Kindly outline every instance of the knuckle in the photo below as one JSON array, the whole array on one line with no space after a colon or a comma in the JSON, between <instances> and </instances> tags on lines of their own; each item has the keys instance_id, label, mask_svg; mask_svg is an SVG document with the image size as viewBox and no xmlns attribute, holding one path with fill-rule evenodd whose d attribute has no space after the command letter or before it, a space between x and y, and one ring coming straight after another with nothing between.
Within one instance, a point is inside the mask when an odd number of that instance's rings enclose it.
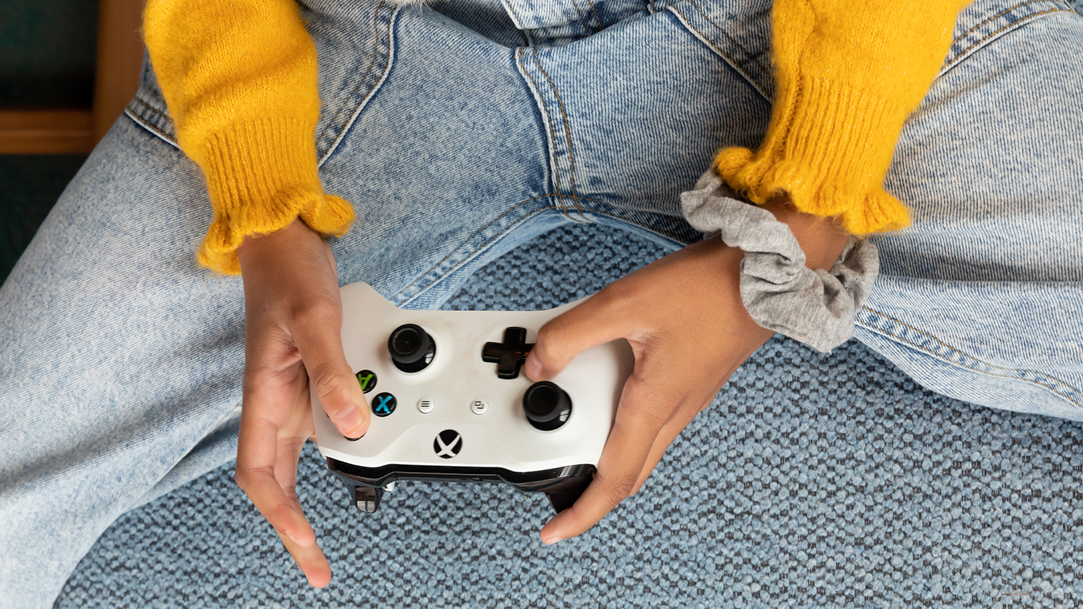
<instances>
[{"instance_id":1,"label":"knuckle","mask_svg":"<svg viewBox=\"0 0 1083 609\"><path fill-rule=\"evenodd\" d=\"M334 327L341 323L341 309L332 302L321 298L308 302L304 305L293 310L290 315L290 322L291 328L316 329L329 326Z\"/></svg>"},{"instance_id":2,"label":"knuckle","mask_svg":"<svg viewBox=\"0 0 1083 609\"><path fill-rule=\"evenodd\" d=\"M326 366L318 366L311 372L313 385L324 406L338 411L347 407L341 398L347 397L347 388L342 376L333 372Z\"/></svg>"},{"instance_id":3,"label":"knuckle","mask_svg":"<svg viewBox=\"0 0 1083 609\"><path fill-rule=\"evenodd\" d=\"M637 478L635 474L621 474L611 480L603 480L604 487L606 488L608 498L613 505L618 504L632 494Z\"/></svg>"},{"instance_id":4,"label":"knuckle","mask_svg":"<svg viewBox=\"0 0 1083 609\"><path fill-rule=\"evenodd\" d=\"M621 404L636 419L639 424L644 425L657 429L670 419L678 407L683 401L683 391L678 390L674 395L669 395L659 388L659 384L633 375L628 378L623 389Z\"/></svg>"},{"instance_id":5,"label":"knuckle","mask_svg":"<svg viewBox=\"0 0 1083 609\"><path fill-rule=\"evenodd\" d=\"M292 511L290 507L287 503L279 503L272 508L264 512L266 520L274 525L273 523L281 523L289 520ZM276 531L278 530L276 526Z\"/></svg>"},{"instance_id":6,"label":"knuckle","mask_svg":"<svg viewBox=\"0 0 1083 609\"><path fill-rule=\"evenodd\" d=\"M610 497L613 503L617 504L630 496L634 487L634 478L621 481L611 489L611 493Z\"/></svg>"},{"instance_id":7,"label":"knuckle","mask_svg":"<svg viewBox=\"0 0 1083 609\"><path fill-rule=\"evenodd\" d=\"M564 334L563 322L557 317L539 329L538 334L537 341L533 350L535 354L543 364L551 363L556 361L559 350Z\"/></svg>"},{"instance_id":8,"label":"knuckle","mask_svg":"<svg viewBox=\"0 0 1083 609\"><path fill-rule=\"evenodd\" d=\"M238 487L247 494L247 489L249 485L250 479L250 475L245 471L241 470L237 470L234 476L234 480Z\"/></svg>"},{"instance_id":9,"label":"knuckle","mask_svg":"<svg viewBox=\"0 0 1083 609\"><path fill-rule=\"evenodd\" d=\"M283 491L290 505L295 505L299 504L299 497L297 493L295 488L284 488Z\"/></svg>"}]
</instances>

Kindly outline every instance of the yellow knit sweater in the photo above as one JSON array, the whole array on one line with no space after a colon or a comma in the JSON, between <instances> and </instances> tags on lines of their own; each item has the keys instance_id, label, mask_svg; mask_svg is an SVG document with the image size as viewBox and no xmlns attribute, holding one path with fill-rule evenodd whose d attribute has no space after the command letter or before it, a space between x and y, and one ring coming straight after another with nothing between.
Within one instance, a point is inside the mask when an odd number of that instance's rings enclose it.
<instances>
[{"instance_id":1,"label":"yellow knit sweater","mask_svg":"<svg viewBox=\"0 0 1083 609\"><path fill-rule=\"evenodd\" d=\"M295 0L148 0L144 15L144 37L158 81L175 125L179 147L203 170L215 216L196 256L200 264L225 274L240 274L236 250L247 235L270 233L285 227L298 217L322 235L343 235L355 217L352 206L340 197L324 194L316 171L315 128L319 115L315 45L303 26Z\"/></svg>"},{"instance_id":2,"label":"yellow knit sweater","mask_svg":"<svg viewBox=\"0 0 1083 609\"><path fill-rule=\"evenodd\" d=\"M304 27L296 0L148 0L144 15L144 37L162 91L175 125L180 147L205 174L214 217L197 255L199 263L221 273L240 273L236 250L246 236L277 231L299 217L322 235L344 235L355 215L349 202L323 192L318 176L314 132L319 113L315 46ZM788 194L799 210L823 216L840 215L849 231L860 234L903 227L909 222L905 207L881 188L904 119L922 99L946 54L955 17L964 4L958 0L874 0L863 4L834 0L777 0L773 13L774 45L778 94L767 135L759 150L726 149L714 160L719 171L730 184L760 204L781 193Z\"/></svg>"},{"instance_id":3,"label":"yellow knit sweater","mask_svg":"<svg viewBox=\"0 0 1083 609\"><path fill-rule=\"evenodd\" d=\"M768 131L757 153L740 147L722 150L714 164L725 181L759 205L780 194L786 194L799 211L820 216L839 216L845 229L857 235L903 228L909 224L908 210L882 187L903 122L926 94L946 55L957 14L971 0L873 0L859 3L846 0L776 0L772 13L774 62L777 92Z\"/></svg>"}]
</instances>

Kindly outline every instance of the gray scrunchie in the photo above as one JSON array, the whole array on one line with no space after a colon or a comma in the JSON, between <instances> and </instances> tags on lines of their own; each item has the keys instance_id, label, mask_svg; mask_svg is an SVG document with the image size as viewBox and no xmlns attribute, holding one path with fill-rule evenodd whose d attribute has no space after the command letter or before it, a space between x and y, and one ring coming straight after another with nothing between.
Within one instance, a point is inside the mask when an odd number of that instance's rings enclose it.
<instances>
[{"instance_id":1,"label":"gray scrunchie","mask_svg":"<svg viewBox=\"0 0 1083 609\"><path fill-rule=\"evenodd\" d=\"M877 247L867 240L852 237L829 272L805 267L806 256L788 226L778 220L767 210L739 199L713 168L701 176L694 189L681 194L683 214L690 224L709 238L720 235L724 242L745 252L740 267L740 294L747 311L756 323L806 344L822 352L828 352L852 337L855 314L873 285L879 267Z\"/></svg>"}]
</instances>

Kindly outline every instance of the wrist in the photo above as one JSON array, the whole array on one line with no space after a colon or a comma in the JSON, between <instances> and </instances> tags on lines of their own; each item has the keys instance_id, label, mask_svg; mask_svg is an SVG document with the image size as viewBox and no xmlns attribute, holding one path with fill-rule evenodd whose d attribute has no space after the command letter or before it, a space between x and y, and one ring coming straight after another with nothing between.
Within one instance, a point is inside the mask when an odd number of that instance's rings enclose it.
<instances>
[{"instance_id":1,"label":"wrist","mask_svg":"<svg viewBox=\"0 0 1083 609\"><path fill-rule=\"evenodd\" d=\"M744 251L738 279L741 300L750 316L758 325L782 333L824 353L852 337L854 314L873 284L878 268L878 260L874 243L856 239L835 225L833 219L799 212L782 200L774 200L761 207L738 200L713 168L701 176L694 190L682 193L682 212L691 225L709 237L718 236L728 245Z\"/></svg>"},{"instance_id":2,"label":"wrist","mask_svg":"<svg viewBox=\"0 0 1083 609\"><path fill-rule=\"evenodd\" d=\"M264 266L271 269L278 267L287 262L290 257L296 258L300 252L309 249L301 245L310 242L322 242L322 237L298 217L284 227L274 232L265 234L253 234L246 236L236 250L237 259L241 270L252 269L258 266Z\"/></svg>"},{"instance_id":3,"label":"wrist","mask_svg":"<svg viewBox=\"0 0 1083 609\"><path fill-rule=\"evenodd\" d=\"M851 236L842 226L838 216L819 216L798 211L788 196L784 193L776 196L761 206L772 213L778 221L788 225L806 257L806 268L830 270L840 256Z\"/></svg>"}]
</instances>

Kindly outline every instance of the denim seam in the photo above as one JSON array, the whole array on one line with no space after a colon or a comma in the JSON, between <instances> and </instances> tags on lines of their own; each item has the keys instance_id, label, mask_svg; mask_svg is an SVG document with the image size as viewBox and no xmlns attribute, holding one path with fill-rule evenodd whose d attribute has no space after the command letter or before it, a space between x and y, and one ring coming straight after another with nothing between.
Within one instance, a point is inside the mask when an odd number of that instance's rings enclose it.
<instances>
[{"instance_id":1,"label":"denim seam","mask_svg":"<svg viewBox=\"0 0 1083 609\"><path fill-rule=\"evenodd\" d=\"M728 64L751 83L759 94L768 102L772 102L772 99L767 95L765 86L758 81L755 77L742 67L739 61L725 51L693 25L683 13L673 4L667 4L666 9L678 15L680 22L692 30L694 36L708 45L718 54L724 58Z\"/></svg>"},{"instance_id":2,"label":"denim seam","mask_svg":"<svg viewBox=\"0 0 1083 609\"><path fill-rule=\"evenodd\" d=\"M499 232L466 254L456 263L443 272L433 278L425 285L419 286L416 292L402 301L402 305L408 304L422 295L429 289L468 262L495 241L506 235L513 229L538 213L548 210L564 210L555 206L547 205L536 209L528 213L509 225L506 229ZM463 246L460 246L438 263L414 280L410 285L403 288L392 297L392 303L408 289L447 260ZM487 227L504 215L527 202L542 197L534 197L511 207L487 225ZM478 234L480 230L470 237L472 238ZM465 241L469 242L470 238Z\"/></svg>"},{"instance_id":3,"label":"denim seam","mask_svg":"<svg viewBox=\"0 0 1083 609\"><path fill-rule=\"evenodd\" d=\"M142 117L135 114L131 108L132 103L137 102L158 114L162 113L136 96L125 109L123 113L126 115L138 125L164 141L178 150L180 150L179 144L165 132ZM169 117L164 117L167 121Z\"/></svg>"},{"instance_id":4,"label":"denim seam","mask_svg":"<svg viewBox=\"0 0 1083 609\"><path fill-rule=\"evenodd\" d=\"M138 89L123 111L131 119L137 124L175 148L180 149L177 139L176 131L171 119L167 113L155 107L148 101L150 94L146 85L153 73L149 53L145 50Z\"/></svg>"},{"instance_id":5,"label":"denim seam","mask_svg":"<svg viewBox=\"0 0 1083 609\"><path fill-rule=\"evenodd\" d=\"M141 126L179 150L179 142L162 128L143 115L144 111L152 113L166 123L172 123L172 118L152 105L137 93L122 112ZM394 21L399 11L399 7L395 7L388 19L387 36L387 60L384 72L380 79L357 105L354 111L355 116L381 86L386 78L393 59L393 29ZM380 55L379 50L384 39L379 34L379 11L386 4L386 0L382 0L374 13L373 26L376 33L376 41L373 52L373 58L357 86L346 97L347 101L360 90ZM317 167L321 166L333 152L353 123L355 118L344 126L326 152L319 158ZM314 140L318 144L333 126L335 121L348 106L348 101L342 103L332 119Z\"/></svg>"},{"instance_id":6,"label":"denim seam","mask_svg":"<svg viewBox=\"0 0 1083 609\"><path fill-rule=\"evenodd\" d=\"M505 6L510 11L513 22L517 29L524 31L526 30L521 19L518 15L513 5L510 1L506 0L501 0L501 4Z\"/></svg>"},{"instance_id":7,"label":"denim seam","mask_svg":"<svg viewBox=\"0 0 1083 609\"><path fill-rule=\"evenodd\" d=\"M548 107L540 93L540 91L534 78L526 67L524 62L522 61L525 54L525 47L519 47L517 55L517 62L522 72L529 79L538 103L544 112L550 138L550 146L555 176L555 186L559 195L563 197L560 175L559 161L556 158L556 142L555 133Z\"/></svg>"},{"instance_id":8,"label":"denim seam","mask_svg":"<svg viewBox=\"0 0 1083 609\"><path fill-rule=\"evenodd\" d=\"M596 32L595 30L588 25L587 21L576 0L571 0L572 4L576 11L580 21L585 33L585 36L588 37Z\"/></svg>"},{"instance_id":9,"label":"denim seam","mask_svg":"<svg viewBox=\"0 0 1083 609\"><path fill-rule=\"evenodd\" d=\"M357 93L367 78L378 57L378 49L382 38L377 29L378 15L386 0L381 0L373 14L373 24L375 43L373 49L373 55L369 65L353 90L346 96L346 100L348 100ZM316 141L318 141L322 138L335 122L338 117L347 106L345 101L339 105L338 110L325 127L323 131L317 136Z\"/></svg>"},{"instance_id":10,"label":"denim seam","mask_svg":"<svg viewBox=\"0 0 1083 609\"><path fill-rule=\"evenodd\" d=\"M1070 7L1068 8L1055 8L1025 15L995 30L961 51L952 54L949 49L950 60L947 60L941 68L937 76L939 78L968 58L972 51L1003 32L1022 25L1033 18L1057 12L1075 13ZM951 45L953 47L968 35L997 19L1006 15L1022 7L1036 3L1047 2L1051 0L1028 0L1012 6L980 22L953 39Z\"/></svg>"},{"instance_id":11,"label":"denim seam","mask_svg":"<svg viewBox=\"0 0 1083 609\"><path fill-rule=\"evenodd\" d=\"M140 103L150 111L159 116L164 120L170 120L170 117L156 108L151 105L140 97L135 97L133 101Z\"/></svg>"},{"instance_id":12,"label":"denim seam","mask_svg":"<svg viewBox=\"0 0 1083 609\"><path fill-rule=\"evenodd\" d=\"M413 295L402 301L403 306L408 304L467 263L491 244L509 233L514 228L538 213L549 210L560 210L563 214L564 208L550 205L532 211L515 222L477 247L472 252L465 254L460 261L439 275L435 277ZM668 234L649 226L633 220L597 210L591 212L618 220L658 234L678 242L681 240L676 236ZM402 289L391 298L393 302L406 288ZM533 200L551 195L543 195L526 200ZM521 205L527 201L522 201L514 207ZM432 272L431 268L427 273Z\"/></svg>"},{"instance_id":13,"label":"denim seam","mask_svg":"<svg viewBox=\"0 0 1083 609\"><path fill-rule=\"evenodd\" d=\"M592 0L586 0L591 9L597 21L599 30L605 27L603 22Z\"/></svg>"},{"instance_id":14,"label":"denim seam","mask_svg":"<svg viewBox=\"0 0 1083 609\"><path fill-rule=\"evenodd\" d=\"M953 39L950 45L953 45L961 40L974 31L980 28L986 24L1018 8L1031 4L1042 2L1046 2L1049 0L1027 0L1025 1L1010 7L980 22Z\"/></svg>"},{"instance_id":15,"label":"denim seam","mask_svg":"<svg viewBox=\"0 0 1083 609\"><path fill-rule=\"evenodd\" d=\"M1004 26L996 30L959 53L952 61L952 63L945 67L946 71L962 58L971 50L1004 30L1017 26L1031 19L1043 15L1058 12L1074 12L1064 9L1051 9L1049 10L1030 14L1010 24Z\"/></svg>"},{"instance_id":16,"label":"denim seam","mask_svg":"<svg viewBox=\"0 0 1083 609\"><path fill-rule=\"evenodd\" d=\"M854 321L861 327L922 351L942 361L970 371L985 375L1030 383L1048 390L1077 407L1083 409L1083 404L1054 385L1059 384L1078 394L1080 390L1067 382L1048 374L1029 369L1009 368L989 363L971 355L949 344L927 332L866 306L862 306L862 311L881 320L888 320L926 337L937 344L936 350L909 339L881 325L874 325L860 319ZM938 350L945 350L975 363L965 363L948 357ZM999 374L991 371L992 369L1031 375L1039 378L1033 379L1019 375ZM1038 381L1047 379L1046 383Z\"/></svg>"},{"instance_id":17,"label":"denim seam","mask_svg":"<svg viewBox=\"0 0 1083 609\"><path fill-rule=\"evenodd\" d=\"M451 267L434 277L401 303L406 304L414 300L430 288L466 263L495 240L505 235L524 221L539 212L547 210L559 210L566 218L565 208L552 205L541 207L525 215L469 252L459 252L464 246L509 213L529 202L544 198L567 197L568 195L548 193L521 201L511 206L495 218L472 234L459 246L392 296L392 302L420 282L425 277L433 273L436 269L454 256L457 252L462 253L462 258ZM592 208L591 212L618 220L661 235L676 242L682 242L679 236L665 232L637 221ZM579 197L584 200L604 204L604 202L586 197Z\"/></svg>"},{"instance_id":18,"label":"denim seam","mask_svg":"<svg viewBox=\"0 0 1083 609\"><path fill-rule=\"evenodd\" d=\"M770 70L751 54L749 50L742 45L734 38L722 27L713 21L694 0L687 0L708 23L714 27L724 36L746 55L748 59L758 66L762 70L770 74Z\"/></svg>"},{"instance_id":19,"label":"denim seam","mask_svg":"<svg viewBox=\"0 0 1083 609\"><path fill-rule=\"evenodd\" d=\"M472 239L479 235L499 220L519 207L531 201L546 197L551 197L552 194L536 196L519 202L511 206L484 226L480 228L471 235L459 246L450 252L442 259L401 289L395 295L396 297L408 290L421 280L422 278L431 273L454 255L467 243Z\"/></svg>"},{"instance_id":20,"label":"denim seam","mask_svg":"<svg viewBox=\"0 0 1083 609\"><path fill-rule=\"evenodd\" d=\"M386 30L387 37L386 44L386 59L383 72L378 80L372 84L370 89L355 106L350 119L341 128L338 134L318 161L318 168L322 166L337 148L356 120L359 113L385 82L394 61L394 51L393 34L395 23L401 7L395 6L388 18ZM373 14L373 28L376 41L373 48L373 58L365 72L354 89L347 95L334 116L327 124L315 141L317 145L334 125L335 121L365 83L375 63L381 56L380 49L383 38L380 34L380 12L387 0L381 0Z\"/></svg>"},{"instance_id":21,"label":"denim seam","mask_svg":"<svg viewBox=\"0 0 1083 609\"><path fill-rule=\"evenodd\" d=\"M577 195L575 191L574 174L575 165L572 138L570 134L570 126L568 118L563 105L563 102L552 80L541 64L537 54L537 47L533 47L533 52L535 63L548 82L550 87L557 99L559 107L565 127L570 165L569 171L570 175L570 182L571 196L578 213L582 216L582 209L579 204Z\"/></svg>"},{"instance_id":22,"label":"denim seam","mask_svg":"<svg viewBox=\"0 0 1083 609\"><path fill-rule=\"evenodd\" d=\"M670 233L658 228L627 217L614 214L596 209L591 209L590 213L601 215L638 227L646 231L657 234L679 244L687 244L688 242L684 240L678 235L674 233ZM600 203L604 203L600 201L594 201Z\"/></svg>"}]
</instances>

